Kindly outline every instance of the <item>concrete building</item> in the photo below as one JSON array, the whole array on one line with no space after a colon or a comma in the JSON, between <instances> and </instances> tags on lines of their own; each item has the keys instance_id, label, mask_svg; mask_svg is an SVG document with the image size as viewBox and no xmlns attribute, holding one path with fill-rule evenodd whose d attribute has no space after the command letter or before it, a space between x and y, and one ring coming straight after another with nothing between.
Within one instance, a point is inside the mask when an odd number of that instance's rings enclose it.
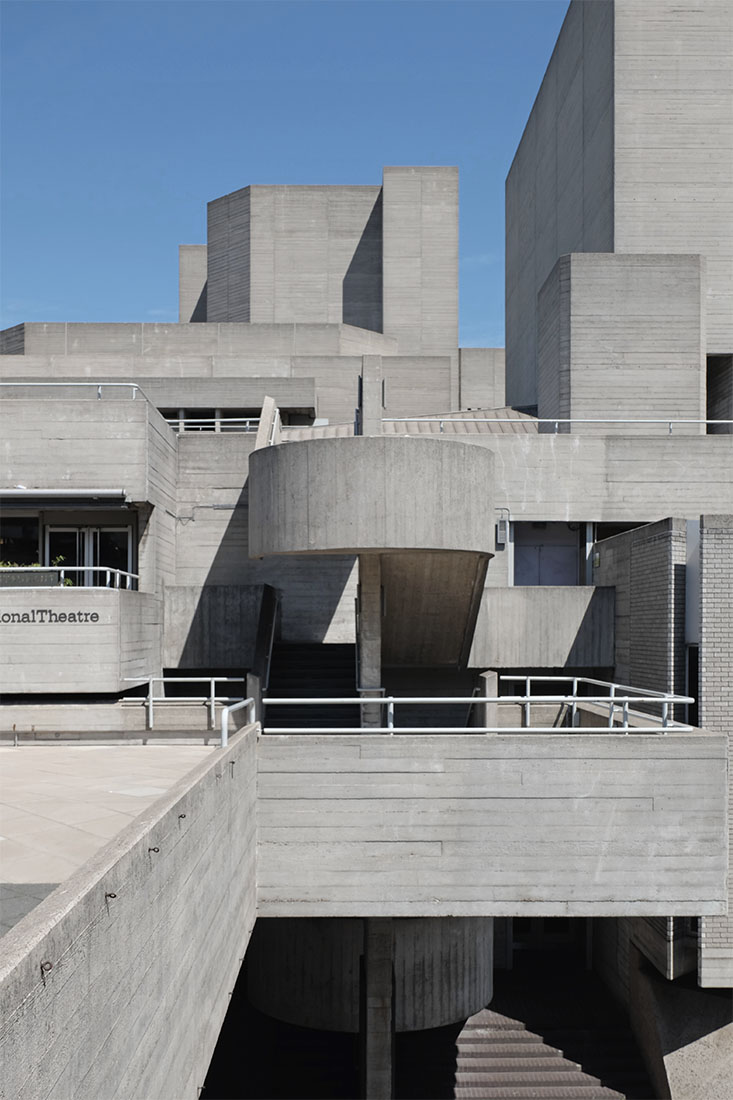
<instances>
[{"instance_id":1,"label":"concrete building","mask_svg":"<svg viewBox=\"0 0 733 1100\"><path fill-rule=\"evenodd\" d=\"M246 187L208 203L208 243L181 246L179 324L20 324L2 333L3 463L0 592L4 680L1 729L18 754L47 739L128 742L213 738L221 723L237 732L58 887L8 932L0 988L9 1012L2 1040L9 1097L175 1097L222 1094L209 1066L243 959L250 1003L287 1026L358 1036L362 1096L418 1095L410 1044L468 1019L444 1096L651 1095L537 1018L540 1004L553 1017L576 970L601 979L583 1013L611 999L634 1033L654 1097L727 1097L732 1062L733 923L728 850L730 718L733 706L733 13L729 2L573 0L507 180L507 351L458 347L458 171L450 167L385 167L381 186ZM526 1045L508 1049L521 1020L546 1039L531 1070ZM241 1091L258 1055L236 1026Z\"/></svg>"}]
</instances>

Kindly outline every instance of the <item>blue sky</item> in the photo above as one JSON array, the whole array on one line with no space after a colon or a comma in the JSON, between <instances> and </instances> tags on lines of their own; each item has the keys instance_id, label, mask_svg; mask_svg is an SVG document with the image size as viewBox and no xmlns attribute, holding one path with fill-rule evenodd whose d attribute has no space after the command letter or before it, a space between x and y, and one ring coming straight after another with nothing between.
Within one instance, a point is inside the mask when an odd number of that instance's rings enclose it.
<instances>
[{"instance_id":1,"label":"blue sky","mask_svg":"<svg viewBox=\"0 0 733 1100\"><path fill-rule=\"evenodd\" d=\"M465 345L503 345L504 180L567 8L565 0L131 0L4 0L2 7L2 328L23 321L177 321L177 245L205 242L206 201L248 184L379 184L383 164L456 164L461 178L461 342Z\"/></svg>"}]
</instances>

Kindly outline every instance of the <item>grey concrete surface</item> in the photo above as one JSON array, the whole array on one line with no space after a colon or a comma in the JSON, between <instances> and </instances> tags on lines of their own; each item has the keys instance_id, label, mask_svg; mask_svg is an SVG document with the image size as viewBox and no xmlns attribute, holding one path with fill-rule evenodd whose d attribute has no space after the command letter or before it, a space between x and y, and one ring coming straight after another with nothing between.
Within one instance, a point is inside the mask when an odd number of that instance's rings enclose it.
<instances>
[{"instance_id":1,"label":"grey concrete surface","mask_svg":"<svg viewBox=\"0 0 733 1100\"><path fill-rule=\"evenodd\" d=\"M609 0L590 3L571 3L506 182L506 318L507 402L522 405L536 403L536 313L538 292L560 255L572 252L611 252L614 247L614 4Z\"/></svg>"},{"instance_id":2,"label":"grey concrete surface","mask_svg":"<svg viewBox=\"0 0 733 1100\"><path fill-rule=\"evenodd\" d=\"M207 318L207 245L180 245L179 250L179 323L196 322L205 322Z\"/></svg>"},{"instance_id":3,"label":"grey concrete surface","mask_svg":"<svg viewBox=\"0 0 733 1100\"><path fill-rule=\"evenodd\" d=\"M705 271L701 256L675 256L575 253L560 258L538 294L538 414L540 418L638 418L705 420L706 414L704 334ZM622 425L610 423L603 425L604 434L638 432L648 435L667 432L667 424ZM559 430L578 434L598 432L598 424L562 424ZM705 434L705 425L690 423L675 426L678 433Z\"/></svg>"},{"instance_id":4,"label":"grey concrete surface","mask_svg":"<svg viewBox=\"0 0 733 1100\"><path fill-rule=\"evenodd\" d=\"M211 321L267 323L345 323L382 332L381 297L381 198L379 186L260 186L255 184L215 200L208 205L209 276L208 315Z\"/></svg>"},{"instance_id":5,"label":"grey concrete surface","mask_svg":"<svg viewBox=\"0 0 733 1100\"><path fill-rule=\"evenodd\" d=\"M614 592L612 587L533 586L489 588L484 590L469 662L470 666L497 668L536 667L611 667L614 663ZM489 573L493 571L495 560L490 564Z\"/></svg>"},{"instance_id":6,"label":"grey concrete surface","mask_svg":"<svg viewBox=\"0 0 733 1100\"><path fill-rule=\"evenodd\" d=\"M116 693L128 686L125 682L128 677L144 679L161 672L162 602L150 593L110 589L74 587L49 588L3 589L0 593L0 661L2 665L2 690L6 693L55 693L65 694L87 691Z\"/></svg>"},{"instance_id":7,"label":"grey concrete surface","mask_svg":"<svg viewBox=\"0 0 733 1100\"><path fill-rule=\"evenodd\" d=\"M250 555L376 551L411 549L486 551L493 543L493 511L489 506L493 476L493 459L490 451L475 449L458 442L415 438L362 437L355 439L328 439L282 445L255 451L250 457L249 502Z\"/></svg>"},{"instance_id":8,"label":"grey concrete surface","mask_svg":"<svg viewBox=\"0 0 733 1100\"><path fill-rule=\"evenodd\" d=\"M3 1022L0 1037L4 1069L3 1095L16 1100L35 1100L72 1095L80 1099L121 1096L179 1100L201 1088L254 922L255 791L254 734L245 732L234 736L227 751L214 752L153 803L4 937L0 984ZM40 756L44 749L11 750ZM116 749L94 750L109 755Z\"/></svg>"},{"instance_id":9,"label":"grey concrete surface","mask_svg":"<svg viewBox=\"0 0 733 1100\"><path fill-rule=\"evenodd\" d=\"M459 405L460 409L495 409L505 406L505 352L503 348L488 348L468 347L459 349L459 368L460 384Z\"/></svg>"},{"instance_id":10,"label":"grey concrete surface","mask_svg":"<svg viewBox=\"0 0 733 1100\"><path fill-rule=\"evenodd\" d=\"M267 736L258 743L259 807L258 910L262 916L562 915L577 916L664 915L723 912L727 904L727 843L717 843L727 821L726 743L722 734L613 735L593 734L462 736Z\"/></svg>"},{"instance_id":11,"label":"grey concrete surface","mask_svg":"<svg viewBox=\"0 0 733 1100\"><path fill-rule=\"evenodd\" d=\"M715 0L681 5L672 0L654 0L640 5L632 0L616 0L614 16L614 247L617 253L700 253L706 257L707 289L705 308L707 352L730 354L733 344L733 113L729 110L733 86L733 10L727 0Z\"/></svg>"},{"instance_id":12,"label":"grey concrete surface","mask_svg":"<svg viewBox=\"0 0 733 1100\"><path fill-rule=\"evenodd\" d=\"M300 1026L355 1032L359 1029L359 958L364 949L364 920L297 918L258 921L248 959L247 988L251 1002L263 1012ZM399 1033L441 1026L466 1017L489 1002L492 994L493 922L491 918L439 918L405 918L393 922L395 985L395 1028Z\"/></svg>"},{"instance_id":13,"label":"grey concrete surface","mask_svg":"<svg viewBox=\"0 0 733 1100\"><path fill-rule=\"evenodd\" d=\"M707 269L704 330L708 353L728 354L733 343L733 220L727 215L733 195L730 149L733 145L733 119L729 110L733 16L726 0L680 6L671 0L596 2L572 2L507 180L507 394L511 403L532 403L536 396L536 295L560 255L572 252L703 254Z\"/></svg>"},{"instance_id":14,"label":"grey concrete surface","mask_svg":"<svg viewBox=\"0 0 733 1100\"><path fill-rule=\"evenodd\" d=\"M451 406L458 408L458 169L451 167L385 167L383 174L383 331L397 338L399 354L449 355L452 361Z\"/></svg>"},{"instance_id":15,"label":"grey concrete surface","mask_svg":"<svg viewBox=\"0 0 733 1100\"><path fill-rule=\"evenodd\" d=\"M213 751L205 745L128 747L97 745L49 744L30 747L0 747L2 782L0 786L0 915L5 933L59 884L71 875L185 774Z\"/></svg>"}]
</instances>

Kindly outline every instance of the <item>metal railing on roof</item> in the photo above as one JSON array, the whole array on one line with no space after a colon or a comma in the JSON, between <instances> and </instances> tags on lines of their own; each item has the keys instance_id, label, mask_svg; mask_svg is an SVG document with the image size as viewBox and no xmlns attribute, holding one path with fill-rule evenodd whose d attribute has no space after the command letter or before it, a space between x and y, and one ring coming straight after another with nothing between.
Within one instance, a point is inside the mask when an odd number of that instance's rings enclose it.
<instances>
[{"instance_id":1,"label":"metal railing on roof","mask_svg":"<svg viewBox=\"0 0 733 1100\"><path fill-rule=\"evenodd\" d=\"M31 574L35 571L46 575L50 573L58 574L56 585L32 584L13 586L20 588L49 587L73 587L117 589L132 590L137 588L140 575L119 569L102 566L44 566L31 565L27 566L0 566L2 573L23 574ZM96 584L94 578L98 579Z\"/></svg>"},{"instance_id":2,"label":"metal railing on roof","mask_svg":"<svg viewBox=\"0 0 733 1100\"><path fill-rule=\"evenodd\" d=\"M216 729L216 709L218 705L223 707L221 715L221 743L224 748L228 740L228 718L230 713L246 707L250 709L249 720L252 724L255 720L255 700L251 698L244 699L217 693L217 685L224 683L242 683L243 677L210 676L196 677L179 677L151 676L146 678L147 684L147 693L143 701L147 715L147 730L153 730L155 723L155 704L165 704L195 703L207 706L209 718L209 730ZM174 695L156 694L155 685L177 684L205 683L209 685L208 695ZM127 682L141 683L141 678L126 677Z\"/></svg>"},{"instance_id":3,"label":"metal railing on roof","mask_svg":"<svg viewBox=\"0 0 733 1100\"><path fill-rule=\"evenodd\" d=\"M97 398L102 399L104 389L127 389L131 391L131 399L135 399L139 392L147 401L147 398L139 384L130 382L94 381L39 381L35 380L23 381L0 381L0 386L22 388L35 387L62 388L91 388L97 390Z\"/></svg>"},{"instance_id":4,"label":"metal railing on roof","mask_svg":"<svg viewBox=\"0 0 733 1100\"><path fill-rule=\"evenodd\" d=\"M464 696L384 696L380 699L366 700L364 696L331 698L267 698L263 700L263 708L282 706L320 706L369 703L381 706L386 719L383 725L366 727L325 727L317 732L330 734L383 733L389 734L546 733L570 732L575 733L666 733L670 731L691 731L694 727L675 720L671 708L675 705L694 703L694 698L673 693L630 688L620 684L582 677L502 676L500 680L525 682L525 694L488 697ZM395 726L395 706L416 704L433 706L494 704L498 706L522 705L523 721L522 726L499 725L480 727L452 726ZM567 725L532 725L531 705L554 705ZM533 682L572 682L572 692L563 694L533 694L531 690ZM599 709L606 715L606 725L581 725L578 720L584 706ZM313 733L313 727L279 727L271 731L278 734ZM660 707L660 715L650 712L633 712L631 704ZM599 686L608 690L592 695L578 692L581 685ZM263 732L267 733L267 723L263 720Z\"/></svg>"},{"instance_id":5,"label":"metal railing on roof","mask_svg":"<svg viewBox=\"0 0 733 1100\"><path fill-rule=\"evenodd\" d=\"M552 425L554 434L558 433L560 425L586 424L605 425L667 425L668 434L673 434L674 426L687 425L725 425L733 427L733 420L723 419L663 418L584 418L580 417L570 418L540 418L525 414L520 417L429 416L391 417L382 418L382 423L439 423L439 432L444 432L444 425L453 423L468 424L509 424L538 425Z\"/></svg>"},{"instance_id":6,"label":"metal railing on roof","mask_svg":"<svg viewBox=\"0 0 733 1100\"><path fill-rule=\"evenodd\" d=\"M164 416L165 421L175 430L180 433L187 432L218 432L222 433L233 432L257 432L260 422L260 417L227 417L221 416L196 418L188 417Z\"/></svg>"}]
</instances>

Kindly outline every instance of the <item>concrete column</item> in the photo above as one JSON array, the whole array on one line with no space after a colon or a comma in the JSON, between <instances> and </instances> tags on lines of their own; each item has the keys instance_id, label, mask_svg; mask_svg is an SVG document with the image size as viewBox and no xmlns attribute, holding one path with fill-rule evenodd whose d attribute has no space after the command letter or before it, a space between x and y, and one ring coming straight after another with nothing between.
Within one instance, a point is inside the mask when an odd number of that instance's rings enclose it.
<instances>
[{"instance_id":1,"label":"concrete column","mask_svg":"<svg viewBox=\"0 0 733 1100\"><path fill-rule=\"evenodd\" d=\"M363 355L362 360L360 422L362 435L382 435L383 398L383 388L382 357L377 355Z\"/></svg>"},{"instance_id":2,"label":"concrete column","mask_svg":"<svg viewBox=\"0 0 733 1100\"><path fill-rule=\"evenodd\" d=\"M364 987L362 1007L363 1051L363 1065L362 1069L363 1095L367 1100L391 1100L393 1093L393 1055L395 1024L394 1013L394 940L392 918L369 918L364 920L364 964L363 975Z\"/></svg>"},{"instance_id":3,"label":"concrete column","mask_svg":"<svg viewBox=\"0 0 733 1100\"><path fill-rule=\"evenodd\" d=\"M498 704L494 702L482 702L481 699L490 699L498 697L498 673L493 670L487 670L479 675L479 688L478 699L473 708L474 721L470 724L480 728L498 728Z\"/></svg>"},{"instance_id":4,"label":"concrete column","mask_svg":"<svg viewBox=\"0 0 733 1100\"><path fill-rule=\"evenodd\" d=\"M358 641L360 660L360 680L357 686L363 699L380 698L381 692L381 672L382 622L381 560L378 554L359 555L359 612ZM381 705L362 705L362 727L381 726Z\"/></svg>"}]
</instances>

